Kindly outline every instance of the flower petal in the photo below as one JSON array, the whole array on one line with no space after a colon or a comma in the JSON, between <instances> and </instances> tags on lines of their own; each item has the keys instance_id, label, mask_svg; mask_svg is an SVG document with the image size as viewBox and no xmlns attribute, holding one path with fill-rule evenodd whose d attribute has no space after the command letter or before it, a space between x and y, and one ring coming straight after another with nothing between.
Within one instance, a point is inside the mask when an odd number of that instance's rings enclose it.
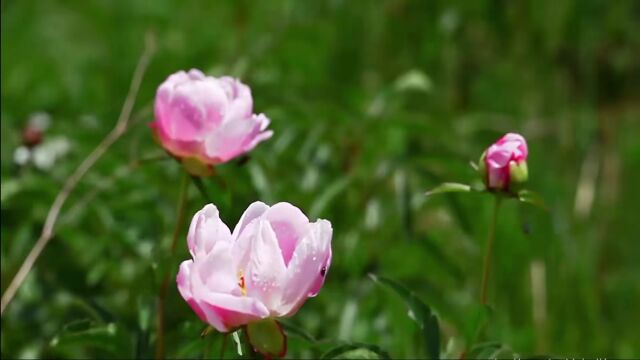
<instances>
[{"instance_id":1,"label":"flower petal","mask_svg":"<svg viewBox=\"0 0 640 360\"><path fill-rule=\"evenodd\" d=\"M219 217L219 212L216 206L212 204L209 204L195 214L192 220L187 237L188 245L190 252L194 258L199 255L208 253L213 248L213 244L218 241L231 242L231 234L229 229Z\"/></svg>"},{"instance_id":2,"label":"flower petal","mask_svg":"<svg viewBox=\"0 0 640 360\"><path fill-rule=\"evenodd\" d=\"M268 138L273 134L269 131L261 132L261 129L264 125L264 120L258 116L253 116L249 118L225 122L216 131L211 133L205 141L205 149L208 157L220 159L221 162L225 162L238 155L248 151L255 147L259 142Z\"/></svg>"},{"instance_id":3,"label":"flower petal","mask_svg":"<svg viewBox=\"0 0 640 360\"><path fill-rule=\"evenodd\" d=\"M257 226L257 231L253 241L251 254L248 267L247 295L253 297L260 299L269 309L276 309L279 307L286 269L281 253L277 238L270 224L265 219L261 219L250 226ZM280 316L278 313L272 315Z\"/></svg>"},{"instance_id":4,"label":"flower petal","mask_svg":"<svg viewBox=\"0 0 640 360\"><path fill-rule=\"evenodd\" d=\"M270 207L263 202L257 201L249 205L249 206L245 211L233 231L233 236L235 240L247 225L252 221L257 218L263 215Z\"/></svg>"},{"instance_id":5,"label":"flower petal","mask_svg":"<svg viewBox=\"0 0 640 360\"><path fill-rule=\"evenodd\" d=\"M216 79L208 77L196 70L192 70L187 74L183 72L171 76L158 89L154 106L156 119L160 128L172 139L178 141L202 141L210 131L216 127L222 120L221 109L225 108L228 102L223 90L218 85Z\"/></svg>"},{"instance_id":6,"label":"flower petal","mask_svg":"<svg viewBox=\"0 0 640 360\"><path fill-rule=\"evenodd\" d=\"M217 292L227 293L239 296L242 294L242 290L238 284L239 280L237 271L234 265L234 259L233 255L230 251L231 247L231 243L219 242L214 244L213 249L204 257L200 257L195 260L195 270L202 284L207 290ZM198 281L194 281L194 284L201 284Z\"/></svg>"},{"instance_id":7,"label":"flower petal","mask_svg":"<svg viewBox=\"0 0 640 360\"><path fill-rule=\"evenodd\" d=\"M289 315L294 314L307 298L317 284L317 277L321 272L330 251L332 234L332 230L331 223L326 220L319 220L311 225L311 229L307 235L302 239L296 248L287 270L287 278L283 295L282 310L284 314Z\"/></svg>"},{"instance_id":8,"label":"flower petal","mask_svg":"<svg viewBox=\"0 0 640 360\"><path fill-rule=\"evenodd\" d=\"M207 321L206 316L204 312L200 307L197 301L193 297L191 289L191 269L193 265L193 260L188 260L181 263L178 274L176 279L179 292L184 299L188 304L194 311L202 321Z\"/></svg>"},{"instance_id":9,"label":"flower petal","mask_svg":"<svg viewBox=\"0 0 640 360\"><path fill-rule=\"evenodd\" d=\"M329 269L331 264L332 256L332 251L330 247L329 250L320 272L317 276L308 294L309 297L314 297L318 294L324 283Z\"/></svg>"},{"instance_id":10,"label":"flower petal","mask_svg":"<svg viewBox=\"0 0 640 360\"><path fill-rule=\"evenodd\" d=\"M206 316L208 322L219 331L226 332L232 329L250 322L265 318L269 316L269 311L259 300L248 297L240 297L219 293L210 293L206 298L199 300L199 304L202 308Z\"/></svg>"},{"instance_id":11,"label":"flower petal","mask_svg":"<svg viewBox=\"0 0 640 360\"><path fill-rule=\"evenodd\" d=\"M265 131L270 121L262 114L253 114L253 101L250 87L231 77L216 78L204 75L201 71L193 69L188 72L180 71L168 77L157 90L154 106L155 118L151 125L156 137L164 148L173 155L180 158L188 157L195 158L209 165L225 162L252 149L260 142L272 136L272 131Z\"/></svg>"},{"instance_id":12,"label":"flower petal","mask_svg":"<svg viewBox=\"0 0 640 360\"><path fill-rule=\"evenodd\" d=\"M227 76L225 76L218 79L220 86L224 89L229 100L229 104L224 115L224 121L231 121L245 119L251 116L252 114L253 103L251 91L249 87L238 80Z\"/></svg>"},{"instance_id":13,"label":"flower petal","mask_svg":"<svg viewBox=\"0 0 640 360\"><path fill-rule=\"evenodd\" d=\"M265 305L255 298L244 296L238 283L235 269L231 266L233 259L228 251L229 245L225 243L218 243L205 261L195 260L191 276L191 287L192 295L209 323L220 331L225 331L248 322L268 316L269 312Z\"/></svg>"},{"instance_id":14,"label":"flower petal","mask_svg":"<svg viewBox=\"0 0 640 360\"><path fill-rule=\"evenodd\" d=\"M300 239L304 237L309 230L310 225L308 219L301 210L289 203L282 202L274 205L265 213L265 217L269 222L277 238L279 247L281 251L284 263L288 265L296 247Z\"/></svg>"}]
</instances>

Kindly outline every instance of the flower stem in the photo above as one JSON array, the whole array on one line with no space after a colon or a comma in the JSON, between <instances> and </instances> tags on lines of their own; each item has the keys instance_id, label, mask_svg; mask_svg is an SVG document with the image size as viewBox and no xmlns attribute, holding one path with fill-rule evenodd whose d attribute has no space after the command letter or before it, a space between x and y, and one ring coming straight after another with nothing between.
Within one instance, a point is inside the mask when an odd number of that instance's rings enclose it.
<instances>
[{"instance_id":1,"label":"flower stem","mask_svg":"<svg viewBox=\"0 0 640 360\"><path fill-rule=\"evenodd\" d=\"M219 359L224 359L224 357L226 349L228 333L224 333L223 336L221 346Z\"/></svg>"},{"instance_id":2,"label":"flower stem","mask_svg":"<svg viewBox=\"0 0 640 360\"><path fill-rule=\"evenodd\" d=\"M155 355L156 359L164 359L164 340L165 318L165 303L169 280L169 272L167 271L164 275L161 285L158 300L158 327L156 347L156 351ZM171 257L173 257L177 244L177 240L181 230L186 208L187 192L187 187L189 175L185 172L180 185L178 199L176 225L173 232L170 250Z\"/></svg>"},{"instance_id":3,"label":"flower stem","mask_svg":"<svg viewBox=\"0 0 640 360\"><path fill-rule=\"evenodd\" d=\"M501 203L501 199L500 195L495 195L495 203L494 207L491 221L489 225L489 232L486 247L484 258L483 269L482 281L481 288L480 301L482 305L486 305L487 290L490 273L491 264L492 260L493 246L495 237L496 227L499 209Z\"/></svg>"}]
</instances>

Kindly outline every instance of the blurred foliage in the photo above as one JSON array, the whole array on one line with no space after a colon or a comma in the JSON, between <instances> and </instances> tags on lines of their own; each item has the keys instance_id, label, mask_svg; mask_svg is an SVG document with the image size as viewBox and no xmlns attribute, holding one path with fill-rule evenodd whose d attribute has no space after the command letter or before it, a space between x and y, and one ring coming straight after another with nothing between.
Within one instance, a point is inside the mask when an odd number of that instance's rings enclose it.
<instances>
[{"instance_id":1,"label":"blurred foliage","mask_svg":"<svg viewBox=\"0 0 640 360\"><path fill-rule=\"evenodd\" d=\"M64 180L115 124L147 31L155 32L159 48L145 77L135 111L141 115L124 137L92 168L63 208L56 234L2 318L1 357L151 357L154 352L158 287L165 269L175 275L179 261L188 257L184 242L173 259L166 255L175 221L179 166L173 161L130 163L162 154L146 127L156 87L173 71L197 67L212 75L232 74L252 86L256 110L270 116L275 137L257 147L246 162L235 161L216 168L218 176L203 183L231 227L251 201L290 201L312 216L330 219L334 228L334 260L323 291L289 320L289 357L315 357L347 351L347 357L413 357L423 355L422 330L408 315L404 301L366 277L369 272L396 280L429 305L439 320L442 355L455 356L467 348L471 355L539 354L622 357L640 356L640 272L638 230L640 167L640 2L630 0L458 1L343 1L246 1L2 0L1 29L1 275L3 292L38 236L49 207ZM475 183L475 174L468 161L476 161L486 146L507 131L520 131L530 141L529 187L543 196L549 211L510 201L501 210L489 296L492 312L477 308L482 256L492 201L481 194L444 194L425 198L424 193L444 181ZM171 286L167 301L167 345L169 357L217 357L223 336L216 334L200 339L204 326ZM29 115L44 110L53 120L43 139L63 137L71 150L49 169L15 165L13 158ZM205 202L195 186L189 187L188 214L194 214ZM235 354L233 342L229 341L227 356Z\"/></svg>"}]
</instances>

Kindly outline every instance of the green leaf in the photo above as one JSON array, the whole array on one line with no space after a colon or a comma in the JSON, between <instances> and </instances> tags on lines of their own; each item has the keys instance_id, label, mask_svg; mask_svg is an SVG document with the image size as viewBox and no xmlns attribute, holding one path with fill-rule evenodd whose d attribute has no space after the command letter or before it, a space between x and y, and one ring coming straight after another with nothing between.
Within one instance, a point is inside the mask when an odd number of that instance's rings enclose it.
<instances>
[{"instance_id":1,"label":"green leaf","mask_svg":"<svg viewBox=\"0 0 640 360\"><path fill-rule=\"evenodd\" d=\"M509 359L518 357L510 348L498 342L493 342L489 342L483 343L473 347L469 354L468 358L487 359L504 359L509 358Z\"/></svg>"},{"instance_id":2,"label":"green leaf","mask_svg":"<svg viewBox=\"0 0 640 360\"><path fill-rule=\"evenodd\" d=\"M62 332L53 338L49 345L54 348L73 348L85 346L91 347L114 354L121 353L123 349L130 345L126 334L114 323L96 326L91 327L92 322L85 320L69 323L63 328Z\"/></svg>"},{"instance_id":3,"label":"green leaf","mask_svg":"<svg viewBox=\"0 0 640 360\"><path fill-rule=\"evenodd\" d=\"M276 320L270 318L250 323L246 327L249 341L254 350L265 356L270 358L275 357L284 357L287 350L287 340L281 326Z\"/></svg>"},{"instance_id":4,"label":"green leaf","mask_svg":"<svg viewBox=\"0 0 640 360\"><path fill-rule=\"evenodd\" d=\"M429 92L432 88L432 82L430 78L422 71L418 69L412 69L404 74L397 78L393 85L395 90L401 92L406 91L410 91Z\"/></svg>"},{"instance_id":5,"label":"green leaf","mask_svg":"<svg viewBox=\"0 0 640 360\"><path fill-rule=\"evenodd\" d=\"M239 356L243 356L242 345L242 343L240 339L240 330L239 330L232 332L232 338L236 345L236 351Z\"/></svg>"},{"instance_id":6,"label":"green leaf","mask_svg":"<svg viewBox=\"0 0 640 360\"><path fill-rule=\"evenodd\" d=\"M201 177L194 175L190 175L191 179L203 198L207 203L213 203L213 202L207 191L206 187L203 182Z\"/></svg>"},{"instance_id":7,"label":"green leaf","mask_svg":"<svg viewBox=\"0 0 640 360\"><path fill-rule=\"evenodd\" d=\"M280 324L284 330L287 336L293 336L307 341L311 343L317 343L318 340L302 328L287 321L280 321Z\"/></svg>"},{"instance_id":8,"label":"green leaf","mask_svg":"<svg viewBox=\"0 0 640 360\"><path fill-rule=\"evenodd\" d=\"M337 346L322 355L321 359L391 359L388 353L376 345L360 343L348 343Z\"/></svg>"},{"instance_id":9,"label":"green leaf","mask_svg":"<svg viewBox=\"0 0 640 360\"><path fill-rule=\"evenodd\" d=\"M469 358L489 358L489 356L497 351L502 348L502 344L498 342L494 341L489 341L474 345L471 349L468 355Z\"/></svg>"},{"instance_id":10,"label":"green leaf","mask_svg":"<svg viewBox=\"0 0 640 360\"><path fill-rule=\"evenodd\" d=\"M545 203L543 198L540 195L533 191L524 189L519 191L517 195L519 201L523 202L528 203L541 208L545 210L549 210Z\"/></svg>"},{"instance_id":11,"label":"green leaf","mask_svg":"<svg viewBox=\"0 0 640 360\"><path fill-rule=\"evenodd\" d=\"M3 182L0 185L1 190L0 193L0 203L4 203L8 199L22 190L23 186L19 181L11 179L5 180L3 178Z\"/></svg>"},{"instance_id":12,"label":"green leaf","mask_svg":"<svg viewBox=\"0 0 640 360\"><path fill-rule=\"evenodd\" d=\"M417 323L423 334L423 340L425 344L428 358L439 358L440 354L440 334L438 321L436 316L432 313L431 309L412 292L393 280L383 277L370 274L372 280L392 290L400 296L405 302L409 308L409 317Z\"/></svg>"},{"instance_id":13,"label":"green leaf","mask_svg":"<svg viewBox=\"0 0 640 360\"><path fill-rule=\"evenodd\" d=\"M430 196L435 194L453 192L471 192L473 188L469 185L459 183L445 182L430 191L426 192L425 195Z\"/></svg>"},{"instance_id":14,"label":"green leaf","mask_svg":"<svg viewBox=\"0 0 640 360\"><path fill-rule=\"evenodd\" d=\"M316 218L323 214L324 211L337 196L343 191L347 188L347 186L351 181L351 177L342 177L335 181L331 184L325 188L325 189L314 201L310 209L309 214L309 218Z\"/></svg>"},{"instance_id":15,"label":"green leaf","mask_svg":"<svg viewBox=\"0 0 640 360\"><path fill-rule=\"evenodd\" d=\"M468 347L474 344L483 328L487 323L489 319L492 312L491 308L486 305L475 305L471 310L470 314L466 316L467 321L466 321L464 330L466 345Z\"/></svg>"}]
</instances>

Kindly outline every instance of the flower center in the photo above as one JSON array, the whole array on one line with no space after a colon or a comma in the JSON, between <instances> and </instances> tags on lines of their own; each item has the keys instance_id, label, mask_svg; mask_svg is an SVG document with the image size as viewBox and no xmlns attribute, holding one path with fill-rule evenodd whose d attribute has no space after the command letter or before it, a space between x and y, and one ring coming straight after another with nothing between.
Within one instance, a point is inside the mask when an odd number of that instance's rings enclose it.
<instances>
[{"instance_id":1,"label":"flower center","mask_svg":"<svg viewBox=\"0 0 640 360\"><path fill-rule=\"evenodd\" d=\"M241 269L238 272L238 285L241 289L242 295L245 296L247 295L246 287L245 278Z\"/></svg>"}]
</instances>

